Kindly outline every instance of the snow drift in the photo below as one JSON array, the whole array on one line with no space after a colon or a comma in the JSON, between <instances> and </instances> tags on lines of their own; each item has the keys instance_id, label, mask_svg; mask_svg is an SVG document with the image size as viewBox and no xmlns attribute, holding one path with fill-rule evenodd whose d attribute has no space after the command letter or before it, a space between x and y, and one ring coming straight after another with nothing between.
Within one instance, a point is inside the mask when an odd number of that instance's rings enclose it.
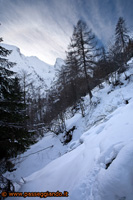
<instances>
[{"instance_id":1,"label":"snow drift","mask_svg":"<svg viewBox=\"0 0 133 200\"><path fill-rule=\"evenodd\" d=\"M126 71L126 75L131 78L126 80L125 77L122 73L121 78L123 85L114 87L103 82L103 89L99 89L98 87L94 88L93 93L93 98L91 104L90 104L88 96L84 97L85 111L85 116L83 119L80 111L71 118L66 121L67 129L72 128L73 125L77 128L73 131L72 141L66 145L61 144L62 133L57 136L49 133L41 140L33 146L19 158L16 159L16 166L17 170L11 173L6 172L5 176L22 186L17 191L26 192L47 192L45 191L53 192L62 191L60 192L68 191L69 195L68 197L52 197L52 199L87 200L133 200L133 121L132 123L133 115L133 81L131 77L133 76L133 64L131 60L128 64L130 68ZM49 145L53 145L53 147L28 157L24 157ZM33 199L30 196L25 199ZM21 177L23 177L24 183L21 178Z\"/></svg>"}]
</instances>

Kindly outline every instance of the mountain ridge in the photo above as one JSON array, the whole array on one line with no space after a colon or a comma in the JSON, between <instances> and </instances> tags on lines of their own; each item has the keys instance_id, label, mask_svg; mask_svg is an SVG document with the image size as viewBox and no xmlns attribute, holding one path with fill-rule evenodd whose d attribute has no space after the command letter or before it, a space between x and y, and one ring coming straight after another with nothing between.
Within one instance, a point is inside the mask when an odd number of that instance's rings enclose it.
<instances>
[{"instance_id":1,"label":"mountain ridge","mask_svg":"<svg viewBox=\"0 0 133 200\"><path fill-rule=\"evenodd\" d=\"M13 71L17 73L20 78L23 72L24 73L32 75L27 79L30 79L30 80L26 80L29 82L31 80L31 78L34 83L34 87L36 88L40 88L41 90L41 96L43 93L44 97L46 92L43 91L50 89L51 86L55 80L56 79L55 76L56 71L59 70L64 63L64 62L61 58L57 58L55 63L54 65L50 65L39 59L38 57L34 56L26 56L22 54L20 49L17 47L13 45L9 45L4 43L0 44L5 48L12 51L11 54L6 58L10 61L16 63L12 69Z\"/></svg>"}]
</instances>

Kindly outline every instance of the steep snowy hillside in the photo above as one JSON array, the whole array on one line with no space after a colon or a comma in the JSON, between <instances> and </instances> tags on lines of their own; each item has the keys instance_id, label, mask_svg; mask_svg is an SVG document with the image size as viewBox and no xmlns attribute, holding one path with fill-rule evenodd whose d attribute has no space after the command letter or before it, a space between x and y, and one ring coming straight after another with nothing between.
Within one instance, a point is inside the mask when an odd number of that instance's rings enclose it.
<instances>
[{"instance_id":1,"label":"steep snowy hillside","mask_svg":"<svg viewBox=\"0 0 133 200\"><path fill-rule=\"evenodd\" d=\"M66 121L67 130L75 126L76 128L73 132L72 137L72 141L65 146L61 142L63 134L56 136L49 132L44 138L34 145L25 153L16 159L16 171L10 173L6 173L5 176L14 181L17 189L27 199L34 199L29 195L39 195L32 192L41 192L40 197L36 197L35 199L45 198L51 195L55 196L59 194L57 191L63 192L66 197L52 197L52 199L87 200L133 200L133 121L132 123L133 115L133 61L129 61L129 68L126 72L126 81L123 73L120 78L123 85L118 85L116 88L103 82L103 88L96 87L93 91L93 98L90 104L88 95L84 99L85 115L84 119L79 111L71 118ZM9 197L6 199L11 199L14 197ZM15 197L15 199L20 199L20 197ZM51 194L50 192L56 192Z\"/></svg>"},{"instance_id":2,"label":"steep snowy hillside","mask_svg":"<svg viewBox=\"0 0 133 200\"><path fill-rule=\"evenodd\" d=\"M11 62L15 62L17 64L13 67L13 71L18 73L21 78L26 77L26 80L28 84L32 82L32 86L37 89L40 90L41 94L44 94L45 96L45 90L49 89L52 83L56 76L55 75L57 70L60 69L60 68L64 62L63 60L58 58L54 66L46 64L46 63L40 60L36 57L32 56L31 57L27 57L21 54L20 49L14 46L5 44L0 44L4 47L9 50L12 50L12 53L7 57Z\"/></svg>"}]
</instances>

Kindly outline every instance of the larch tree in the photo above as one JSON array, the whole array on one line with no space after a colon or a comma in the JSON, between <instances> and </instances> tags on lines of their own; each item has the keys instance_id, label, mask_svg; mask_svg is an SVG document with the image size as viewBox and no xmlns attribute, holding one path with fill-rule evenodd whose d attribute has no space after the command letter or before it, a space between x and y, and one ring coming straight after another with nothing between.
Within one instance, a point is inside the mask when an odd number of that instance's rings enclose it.
<instances>
[{"instance_id":1,"label":"larch tree","mask_svg":"<svg viewBox=\"0 0 133 200\"><path fill-rule=\"evenodd\" d=\"M115 41L116 51L119 53L123 53L128 44L129 40L128 30L126 26L125 20L121 17L120 17L117 23L115 30Z\"/></svg>"},{"instance_id":2,"label":"larch tree","mask_svg":"<svg viewBox=\"0 0 133 200\"><path fill-rule=\"evenodd\" d=\"M112 58L116 61L115 62L118 67L119 71L123 72L122 71L124 70L126 62L127 62L126 57L127 57L126 54L126 49L128 45L130 37L129 38L128 32L129 32L126 26L125 20L121 17L118 19L117 25L116 23L115 34L115 41L113 49L114 47L114 58Z\"/></svg>"},{"instance_id":3,"label":"larch tree","mask_svg":"<svg viewBox=\"0 0 133 200\"><path fill-rule=\"evenodd\" d=\"M96 40L95 36L92 32L92 30L88 28L87 24L84 21L80 20L79 20L77 24L74 28L73 34L71 40L71 47L74 49L75 55L77 62L78 66L81 70L82 72L82 76L84 76L86 80L87 89L91 100L92 96L90 85L89 82L90 75L92 72L95 62L94 60L96 51Z\"/></svg>"}]
</instances>

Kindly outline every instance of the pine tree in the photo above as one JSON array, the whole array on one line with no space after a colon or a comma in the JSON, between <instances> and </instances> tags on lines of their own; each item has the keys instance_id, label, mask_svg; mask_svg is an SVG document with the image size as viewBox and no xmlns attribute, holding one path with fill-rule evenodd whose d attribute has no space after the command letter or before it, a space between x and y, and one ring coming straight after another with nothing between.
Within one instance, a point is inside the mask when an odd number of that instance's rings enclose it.
<instances>
[{"instance_id":1,"label":"pine tree","mask_svg":"<svg viewBox=\"0 0 133 200\"><path fill-rule=\"evenodd\" d=\"M20 87L18 78L14 78L15 74L10 68L16 63L9 62L6 58L6 56L10 54L12 52L0 46L0 153L1 151L0 159L4 159L3 158L7 159L11 157L17 156L20 153L26 151L24 150L28 148L28 146L34 142L34 140L30 133L26 130L25 122L26 120L25 110L25 106L23 96L23 92L21 91L21 87ZM2 41L1 37L0 41Z\"/></svg>"}]
</instances>

